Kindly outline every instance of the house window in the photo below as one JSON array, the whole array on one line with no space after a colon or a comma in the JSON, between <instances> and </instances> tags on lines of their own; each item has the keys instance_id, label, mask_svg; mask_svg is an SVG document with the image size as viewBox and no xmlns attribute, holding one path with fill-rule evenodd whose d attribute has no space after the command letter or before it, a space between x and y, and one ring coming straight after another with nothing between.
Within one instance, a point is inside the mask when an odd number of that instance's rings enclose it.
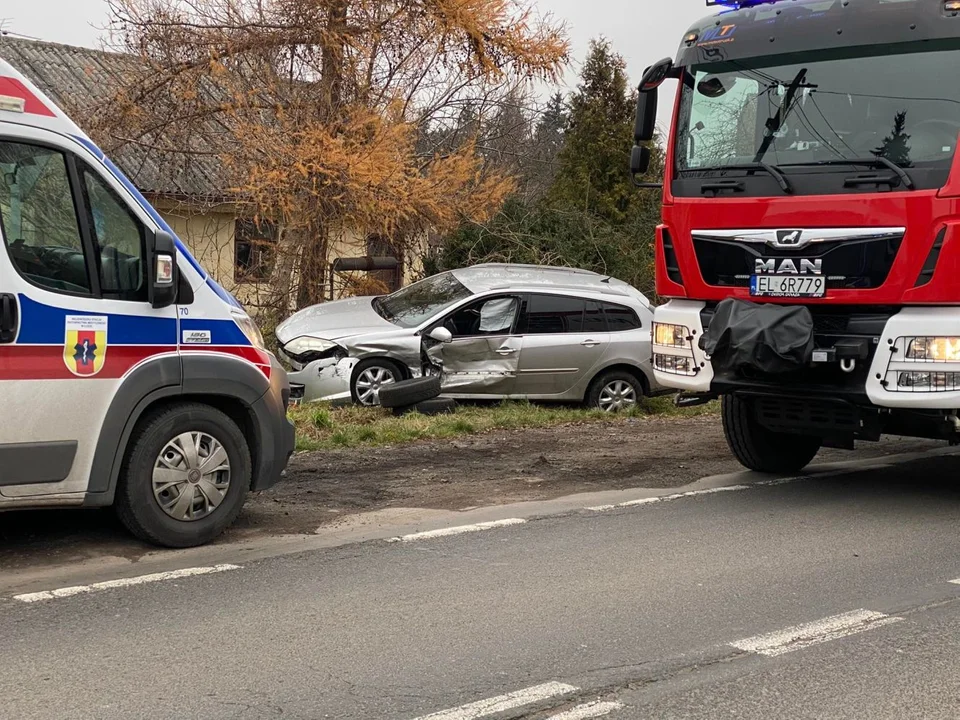
<instances>
[{"instance_id":1,"label":"house window","mask_svg":"<svg viewBox=\"0 0 960 720\"><path fill-rule=\"evenodd\" d=\"M277 238L277 227L267 221L237 220L235 227L235 260L234 275L235 282L257 282L269 280L274 261Z\"/></svg>"}]
</instances>

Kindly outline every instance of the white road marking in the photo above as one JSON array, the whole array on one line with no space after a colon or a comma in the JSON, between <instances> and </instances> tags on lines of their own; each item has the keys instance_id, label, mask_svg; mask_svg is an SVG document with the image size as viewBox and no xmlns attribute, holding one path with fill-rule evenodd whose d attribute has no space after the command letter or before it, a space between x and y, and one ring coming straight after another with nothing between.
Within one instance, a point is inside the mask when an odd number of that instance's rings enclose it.
<instances>
[{"instance_id":1,"label":"white road marking","mask_svg":"<svg viewBox=\"0 0 960 720\"><path fill-rule=\"evenodd\" d=\"M511 518L502 520L472 524L410 534L389 539L388 542L394 543L399 542L407 542L451 536L482 531L490 529L525 524L528 520L520 518Z\"/></svg>"},{"instance_id":2,"label":"white road marking","mask_svg":"<svg viewBox=\"0 0 960 720\"><path fill-rule=\"evenodd\" d=\"M898 622L904 618L862 609L761 635L731 643L731 645L741 650L772 657Z\"/></svg>"},{"instance_id":3,"label":"white road marking","mask_svg":"<svg viewBox=\"0 0 960 720\"><path fill-rule=\"evenodd\" d=\"M576 692L579 688L556 682L551 682L499 696L490 698L417 718L415 720L472 720L493 715L534 703Z\"/></svg>"},{"instance_id":4,"label":"white road marking","mask_svg":"<svg viewBox=\"0 0 960 720\"><path fill-rule=\"evenodd\" d=\"M948 581L951 584L960 585L960 578L956 579Z\"/></svg>"},{"instance_id":5,"label":"white road marking","mask_svg":"<svg viewBox=\"0 0 960 720\"><path fill-rule=\"evenodd\" d=\"M73 586L47 591L17 595L12 599L26 603L32 603L90 593L109 589L113 589L164 581L241 569L240 565L222 564L217 566L188 568L174 571L155 573L129 578L106 581L87 585Z\"/></svg>"},{"instance_id":6,"label":"white road marking","mask_svg":"<svg viewBox=\"0 0 960 720\"><path fill-rule=\"evenodd\" d=\"M624 707L623 703L614 701L605 702L597 701L577 706L569 710L556 715L549 716L546 720L587 720L605 716Z\"/></svg>"},{"instance_id":7,"label":"white road marking","mask_svg":"<svg viewBox=\"0 0 960 720\"><path fill-rule=\"evenodd\" d=\"M679 493L662 496L627 501L622 503L587 507L586 510L598 512L602 512L615 509L626 508L672 501L684 498L728 492L736 492L751 489L755 485L732 485L720 487Z\"/></svg>"}]
</instances>

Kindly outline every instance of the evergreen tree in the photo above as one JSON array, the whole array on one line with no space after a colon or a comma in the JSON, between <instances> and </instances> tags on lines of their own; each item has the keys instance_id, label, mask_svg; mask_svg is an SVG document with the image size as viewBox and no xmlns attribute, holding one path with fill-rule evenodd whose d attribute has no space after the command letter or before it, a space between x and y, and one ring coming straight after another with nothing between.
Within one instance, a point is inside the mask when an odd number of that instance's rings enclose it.
<instances>
[{"instance_id":1,"label":"evergreen tree","mask_svg":"<svg viewBox=\"0 0 960 720\"><path fill-rule=\"evenodd\" d=\"M633 141L632 137L635 111L635 95L629 90L625 61L613 51L607 40L592 41L588 56L584 64L578 89L570 98L569 125L559 157L559 167L555 183L549 195L556 207L585 211L613 223L625 222L638 195L628 173L628 161Z\"/></svg>"}]
</instances>

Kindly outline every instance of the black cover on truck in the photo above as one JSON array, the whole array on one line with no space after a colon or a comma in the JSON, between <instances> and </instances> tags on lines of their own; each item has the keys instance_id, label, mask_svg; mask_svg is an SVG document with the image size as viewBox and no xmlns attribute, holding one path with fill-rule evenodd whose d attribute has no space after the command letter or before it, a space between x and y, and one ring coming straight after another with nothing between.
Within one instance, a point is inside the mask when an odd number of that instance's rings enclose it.
<instances>
[{"instance_id":1,"label":"black cover on truck","mask_svg":"<svg viewBox=\"0 0 960 720\"><path fill-rule=\"evenodd\" d=\"M761 304L735 299L726 299L719 303L702 341L702 347L709 356L716 371L736 371L747 367L767 374L783 374L802 369L811 362L814 345L814 322L808 307Z\"/></svg>"}]
</instances>

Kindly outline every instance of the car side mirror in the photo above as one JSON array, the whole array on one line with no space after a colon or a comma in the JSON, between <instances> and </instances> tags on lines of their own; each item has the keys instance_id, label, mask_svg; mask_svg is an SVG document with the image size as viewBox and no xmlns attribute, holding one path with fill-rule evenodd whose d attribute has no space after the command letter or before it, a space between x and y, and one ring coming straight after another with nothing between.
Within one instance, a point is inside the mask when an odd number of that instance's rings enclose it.
<instances>
[{"instance_id":1,"label":"car side mirror","mask_svg":"<svg viewBox=\"0 0 960 720\"><path fill-rule=\"evenodd\" d=\"M157 231L152 237L147 251L149 286L148 298L153 308L157 309L169 307L177 302L177 291L179 283L179 274L176 248L173 236L164 231Z\"/></svg>"},{"instance_id":2,"label":"car side mirror","mask_svg":"<svg viewBox=\"0 0 960 720\"><path fill-rule=\"evenodd\" d=\"M427 337L442 343L450 343L453 339L453 335L447 328L440 326L431 330Z\"/></svg>"}]
</instances>

